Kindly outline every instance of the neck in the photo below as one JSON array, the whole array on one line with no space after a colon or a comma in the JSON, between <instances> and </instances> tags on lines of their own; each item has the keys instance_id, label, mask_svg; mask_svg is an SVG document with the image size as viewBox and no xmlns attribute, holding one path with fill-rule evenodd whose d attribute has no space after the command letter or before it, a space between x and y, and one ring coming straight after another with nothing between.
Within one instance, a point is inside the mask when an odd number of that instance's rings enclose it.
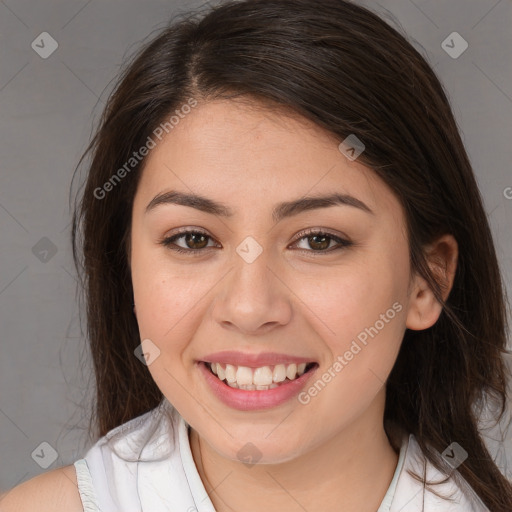
<instances>
[{"instance_id":1,"label":"neck","mask_svg":"<svg viewBox=\"0 0 512 512\"><path fill-rule=\"evenodd\" d=\"M356 421L316 448L284 463L247 465L221 456L203 439L199 437L195 430L191 429L190 441L192 454L202 480L217 512L253 512L260 511L264 502L266 512L316 510L327 512L375 512L379 507L390 484L398 462L398 455L391 446L383 426L383 396L378 396L375 403Z\"/></svg>"}]
</instances>

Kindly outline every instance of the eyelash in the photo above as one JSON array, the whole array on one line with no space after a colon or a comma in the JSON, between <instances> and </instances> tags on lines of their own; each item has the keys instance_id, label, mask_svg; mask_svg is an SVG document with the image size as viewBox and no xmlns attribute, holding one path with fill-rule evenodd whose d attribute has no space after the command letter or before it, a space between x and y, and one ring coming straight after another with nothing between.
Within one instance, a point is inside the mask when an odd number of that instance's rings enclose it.
<instances>
[{"instance_id":1,"label":"eyelash","mask_svg":"<svg viewBox=\"0 0 512 512\"><path fill-rule=\"evenodd\" d=\"M313 250L299 249L300 252L305 253L311 253L315 254L328 253L352 246L355 244L354 243L327 231L320 230L316 228L311 228L298 234L293 244L296 244L305 238L308 238L314 236L322 236L327 237L339 243L337 247L324 250ZM185 249L174 244L174 242L188 234L203 235L210 239L213 239L207 233L201 230L186 230L186 229L168 237L167 237L159 241L160 244L174 251L192 256L200 256L200 253L212 248L212 247L200 249Z\"/></svg>"}]
</instances>

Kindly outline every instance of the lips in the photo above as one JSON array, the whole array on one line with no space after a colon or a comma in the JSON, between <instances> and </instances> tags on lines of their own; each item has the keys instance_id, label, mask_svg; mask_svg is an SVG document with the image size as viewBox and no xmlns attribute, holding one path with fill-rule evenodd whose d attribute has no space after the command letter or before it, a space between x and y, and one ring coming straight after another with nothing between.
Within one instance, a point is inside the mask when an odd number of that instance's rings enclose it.
<instances>
[{"instance_id":1,"label":"lips","mask_svg":"<svg viewBox=\"0 0 512 512\"><path fill-rule=\"evenodd\" d=\"M197 361L196 365L209 391L228 407L244 411L252 411L263 410L279 406L297 396L300 392L313 377L319 367L317 363L305 358L281 354L245 355L241 353L224 352L205 356L210 361ZM268 386L243 385L239 388L236 383L230 383L226 380L221 380L211 369L212 358L222 364L227 360L233 362L243 362L245 369L258 368L269 363L279 366L286 362L295 361L300 365L305 365L305 372L290 381L287 377L281 382L272 384Z\"/></svg>"},{"instance_id":2,"label":"lips","mask_svg":"<svg viewBox=\"0 0 512 512\"><path fill-rule=\"evenodd\" d=\"M274 366L280 364L288 365L294 363L297 365L302 364L317 363L313 357L303 357L287 354L271 352L256 354L251 354L235 351L222 351L205 355L200 362L211 363L230 364L234 366L243 366L252 368L256 368L266 366Z\"/></svg>"}]
</instances>

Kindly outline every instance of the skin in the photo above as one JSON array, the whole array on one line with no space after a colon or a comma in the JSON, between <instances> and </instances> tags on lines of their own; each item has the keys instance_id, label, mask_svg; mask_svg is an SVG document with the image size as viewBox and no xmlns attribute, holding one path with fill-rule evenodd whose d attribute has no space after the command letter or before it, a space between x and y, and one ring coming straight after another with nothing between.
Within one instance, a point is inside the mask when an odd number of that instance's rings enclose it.
<instances>
[{"instance_id":1,"label":"skin","mask_svg":"<svg viewBox=\"0 0 512 512\"><path fill-rule=\"evenodd\" d=\"M405 329L426 329L435 323L442 309L425 281L411 272L404 213L392 191L367 167L344 156L338 149L339 140L305 119L255 107L249 103L231 100L200 103L149 153L133 204L130 259L135 302L141 340L149 338L161 352L148 368L158 387L191 426L190 444L197 469L217 511L259 511L263 502L267 511L313 511L376 512L394 475L398 458L384 431L385 382L395 362ZM326 371L364 329L372 326L396 301L403 307L307 406L294 399L272 409L244 412L227 407L211 391L194 363L210 352L238 350L253 354L270 351L288 353L318 362L317 377ZM374 214L346 205L310 210L275 223L270 215L276 203L335 191L352 195L370 207ZM166 190L193 192L226 204L236 213L232 218L224 218L181 205L164 204L145 214L144 209L154 196ZM426 249L436 271L447 287L445 297L452 285L457 255L457 243L447 234ZM208 234L206 250L199 239L178 238L174 243L183 248L199 248L204 252L198 257L177 253L157 242L176 233L177 228L199 228ZM328 248L317 248L310 236L296 236L306 228L321 228L355 244L335 251L337 241L330 239ZM264 251L251 264L242 259L235 250L248 235L257 241ZM261 451L261 459L253 467L242 464L236 453L249 441Z\"/></svg>"}]
</instances>

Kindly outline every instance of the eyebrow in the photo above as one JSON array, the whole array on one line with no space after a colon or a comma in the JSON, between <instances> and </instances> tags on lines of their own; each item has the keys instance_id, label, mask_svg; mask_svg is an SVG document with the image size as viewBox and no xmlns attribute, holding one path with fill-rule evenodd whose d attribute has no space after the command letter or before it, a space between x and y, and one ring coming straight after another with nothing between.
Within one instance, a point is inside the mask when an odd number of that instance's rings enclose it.
<instances>
[{"instance_id":1,"label":"eyebrow","mask_svg":"<svg viewBox=\"0 0 512 512\"><path fill-rule=\"evenodd\" d=\"M364 202L348 194L333 193L328 195L314 196L308 196L295 200L284 202L277 204L273 210L272 215L274 222L278 222L285 218L297 215L306 211L316 209L342 205L354 207L362 210L370 214L375 214ZM196 194L176 191L168 191L157 194L149 203L146 208L145 213L152 211L159 205L168 204L173 204L191 207L210 214L228 218L234 216L234 212L226 205Z\"/></svg>"}]
</instances>

